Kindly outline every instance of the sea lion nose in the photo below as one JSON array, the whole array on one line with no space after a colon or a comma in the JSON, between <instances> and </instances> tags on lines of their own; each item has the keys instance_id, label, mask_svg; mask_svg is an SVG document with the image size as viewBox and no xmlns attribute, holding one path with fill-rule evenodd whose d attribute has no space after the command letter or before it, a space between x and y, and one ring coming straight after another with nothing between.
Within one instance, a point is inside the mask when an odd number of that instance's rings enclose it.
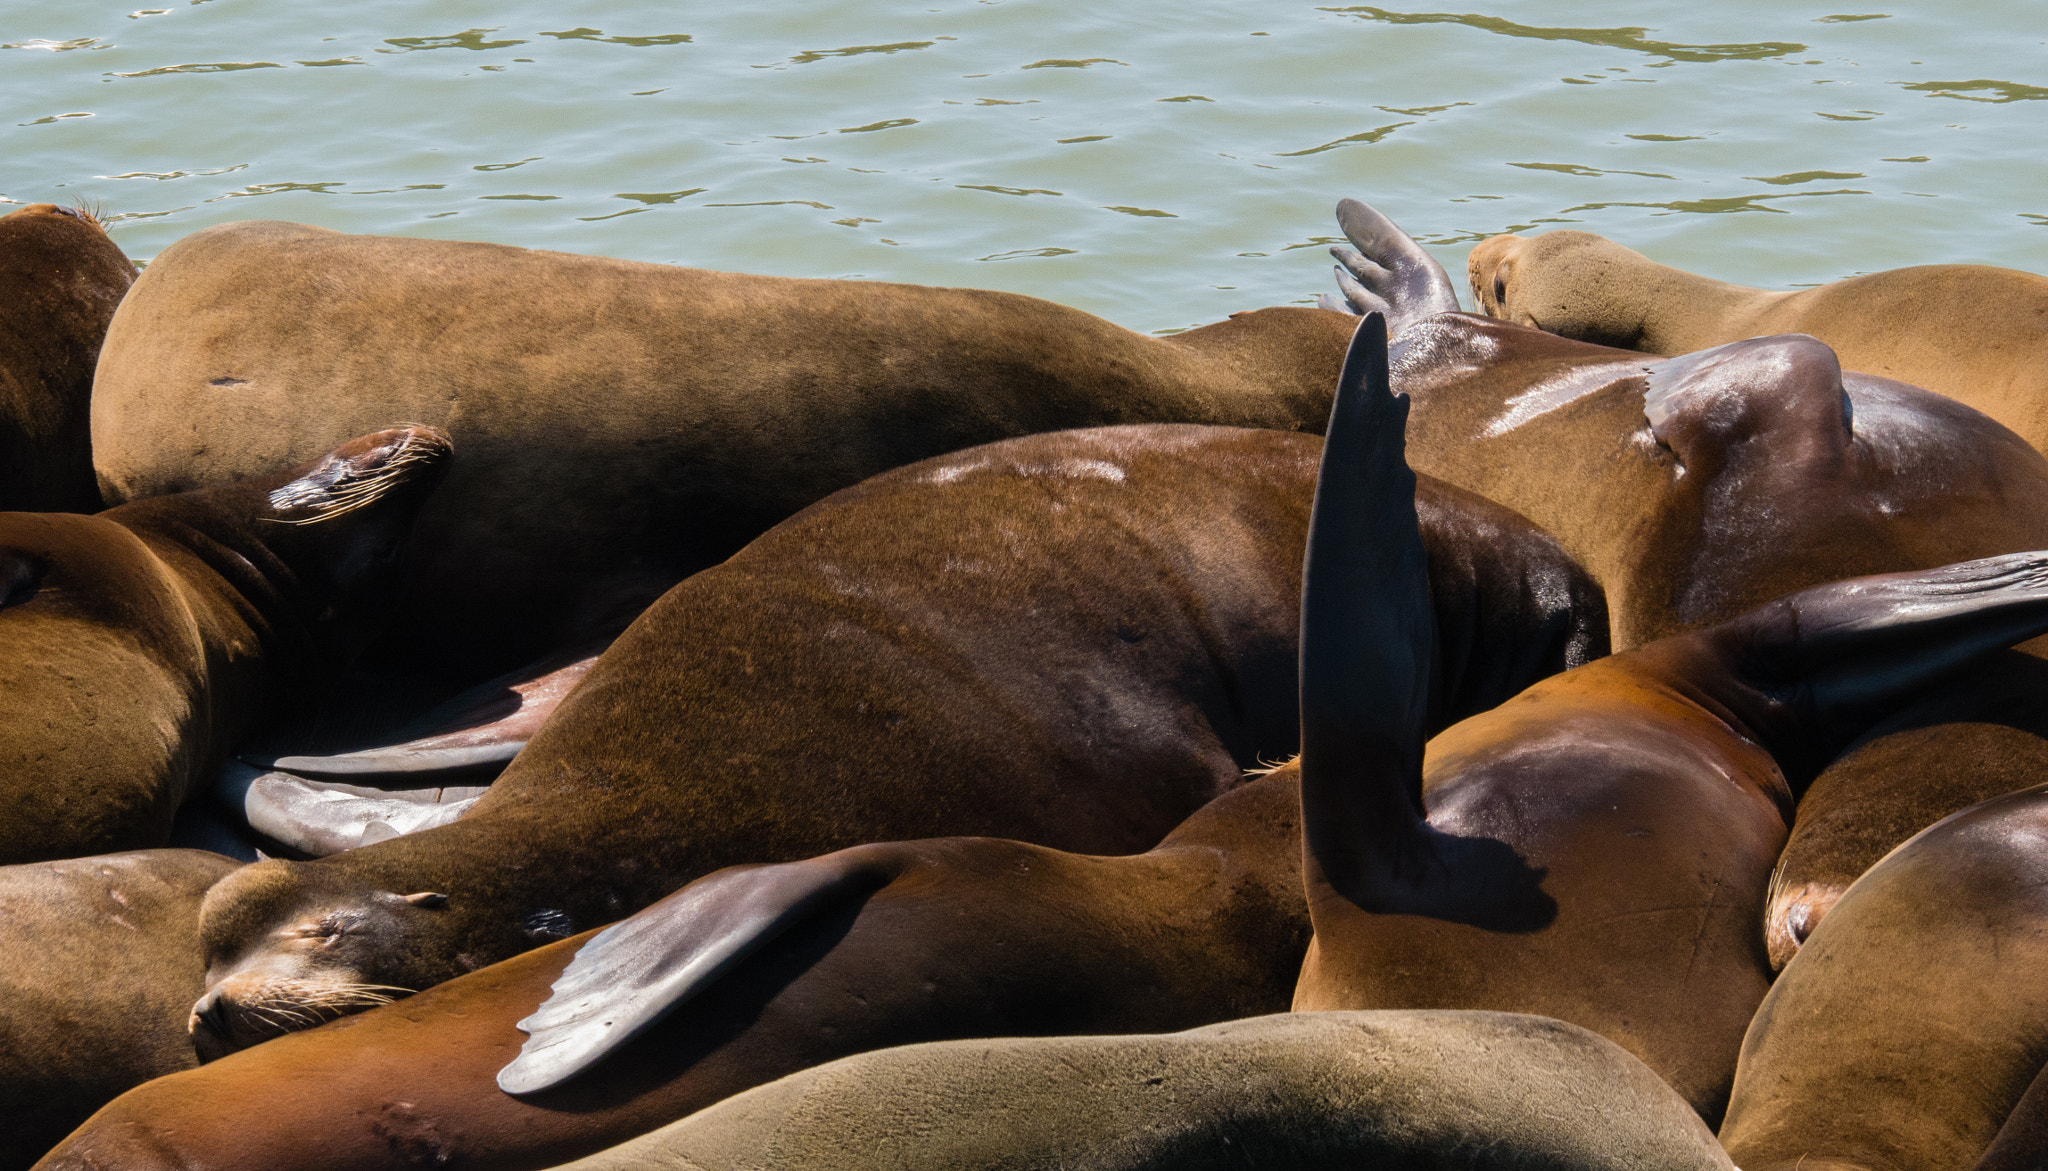
<instances>
[{"instance_id":1,"label":"sea lion nose","mask_svg":"<svg viewBox=\"0 0 2048 1171\"><path fill-rule=\"evenodd\" d=\"M197 1036L203 1026L214 1038L225 1040L229 1030L226 1007L217 989L203 994L195 1004L188 1020L188 1032Z\"/></svg>"}]
</instances>

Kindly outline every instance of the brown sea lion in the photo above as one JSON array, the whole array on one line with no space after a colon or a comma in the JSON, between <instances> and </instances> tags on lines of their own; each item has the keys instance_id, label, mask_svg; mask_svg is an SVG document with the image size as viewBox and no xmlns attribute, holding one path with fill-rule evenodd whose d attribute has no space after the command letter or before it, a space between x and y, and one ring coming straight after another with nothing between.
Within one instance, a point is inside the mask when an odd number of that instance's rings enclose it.
<instances>
[{"instance_id":1,"label":"brown sea lion","mask_svg":"<svg viewBox=\"0 0 2048 1171\"><path fill-rule=\"evenodd\" d=\"M257 222L220 225L184 238L158 255L111 326L94 401L95 458L111 500L241 479L396 417L445 427L460 447L446 487L424 514L415 547L418 568L392 641L431 666L489 676L595 634L615 632L678 579L715 563L796 510L878 472L945 452L1014 435L1109 423L1192 422L1311 431L1320 424L1351 323L1313 308L1269 308L1167 338L1142 336L1070 308L1015 294L867 282L750 276L476 243L349 235L301 225Z\"/></svg>"},{"instance_id":2,"label":"brown sea lion","mask_svg":"<svg viewBox=\"0 0 2048 1171\"><path fill-rule=\"evenodd\" d=\"M109 1099L150 1079L198 1065L184 1023L190 1000L203 989L204 975L196 941L198 908L205 889L239 863L226 857L193 850L154 850L0 867L0 1109L9 1121L0 1131L0 1167L25 1168Z\"/></svg>"},{"instance_id":3,"label":"brown sea lion","mask_svg":"<svg viewBox=\"0 0 2048 1171\"><path fill-rule=\"evenodd\" d=\"M2048 856L2048 787L1993 798L1943 821L1890 854L1851 886L1779 976L1749 1029L1721 1139L1745 1171L1789 1171L1796 1168L1970 1168L1997 1142L2004 1150L1989 1166L2038 1167L2043 1157L2040 1092L2030 1092L2048 1061Z\"/></svg>"},{"instance_id":4,"label":"brown sea lion","mask_svg":"<svg viewBox=\"0 0 2048 1171\"><path fill-rule=\"evenodd\" d=\"M998 839L963 838L862 846L809 861L717 871L608 931L559 942L443 984L400 1003L247 1049L123 1096L51 1154L45 1166L285 1171L381 1171L399 1152L470 1169L536 1167L594 1152L799 1069L885 1046L962 1037L1169 1031L1286 1008L1308 937L1307 911L1301 900L1298 792L1290 773L1254 781L1216 799L1143 856L1089 857ZM628 1025L564 1019L559 1007L595 993L604 1009L646 1008L658 1018L605 1054L573 1044L591 1064L558 1087L508 1095L495 1081L509 1061L564 1074L561 1039L627 1032ZM662 986L676 972L698 977L695 987ZM555 1055L520 1059L521 1044Z\"/></svg>"},{"instance_id":5,"label":"brown sea lion","mask_svg":"<svg viewBox=\"0 0 2048 1171\"><path fill-rule=\"evenodd\" d=\"M1469 255L1469 278L1479 308L1490 316L1580 340L1660 354L1677 354L1760 335L1798 332L1814 336L1835 350L1844 366L1950 395L2002 423L2039 449L2048 450L2048 278L2016 270L1978 265L1931 265L1867 274L1808 289L1777 292L1732 285L1658 264L1643 255L1591 233L1564 229L1532 237L1496 236L1483 241Z\"/></svg>"},{"instance_id":6,"label":"brown sea lion","mask_svg":"<svg viewBox=\"0 0 2048 1171\"><path fill-rule=\"evenodd\" d=\"M1063 1169L1074 1171L1238 1171L1249 1166L1332 1171L1387 1167L1429 1171L1635 1171L1640 1168L1733 1171L1732 1164L1683 1101L1631 1056L1586 1030L1539 1017L1477 1012L1346 1012L1259 1017L1171 1035L958 1041L905 1047L848 1058L758 1088L643 1138L563 1167L562 1171L688 1168L692 1171L921 1171Z\"/></svg>"},{"instance_id":7,"label":"brown sea lion","mask_svg":"<svg viewBox=\"0 0 2048 1171\"><path fill-rule=\"evenodd\" d=\"M1668 360L1557 337L1523 325L1439 310L1453 295L1447 275L1393 223L1358 200L1344 200L1337 219L1358 250L1340 249L1351 307L1390 311L1394 385L1413 400L1408 447L1414 468L1514 508L1548 531L1602 583L1612 607L1616 650L1726 620L1795 589L1852 576L1925 568L2001 553L2048 547L2048 464L2021 437L1953 399L1882 378L1846 373L1827 347L1807 337L1756 338Z\"/></svg>"},{"instance_id":8,"label":"brown sea lion","mask_svg":"<svg viewBox=\"0 0 2048 1171\"><path fill-rule=\"evenodd\" d=\"M95 365L112 315L135 277L135 269L92 214L82 210L40 202L0 216L0 511L98 512L102 505L91 462L89 403Z\"/></svg>"},{"instance_id":9,"label":"brown sea lion","mask_svg":"<svg viewBox=\"0 0 2048 1171\"><path fill-rule=\"evenodd\" d=\"M448 440L432 428L411 426L365 436L299 468L237 485L139 501L94 516L48 513L0 513L0 764L0 862L21 862L164 844L178 804L212 777L225 753L264 718L313 694L360 643L379 603L389 598L410 521L444 465Z\"/></svg>"},{"instance_id":10,"label":"brown sea lion","mask_svg":"<svg viewBox=\"0 0 2048 1171\"><path fill-rule=\"evenodd\" d=\"M1328 430L1304 572L1301 690L1305 874L1315 934L1296 994L1295 1008L1469 1008L1540 1013L1593 1029L1637 1055L1711 1121L1721 1114L1744 1029L1770 981L1760 922L1766 884L1786 833L1791 798L1781 761L1824 757L1903 694L2010 643L2048 631L2048 552L1999 556L1922 573L1869 577L1801 591L1714 627L1662 640L1541 682L1511 701L1428 738L1422 716L1430 686L1428 586L1402 441L1409 403L1391 392L1383 334L1370 316L1354 342Z\"/></svg>"},{"instance_id":11,"label":"brown sea lion","mask_svg":"<svg viewBox=\"0 0 2048 1171\"><path fill-rule=\"evenodd\" d=\"M862 843L971 832L1101 855L1142 851L1260 762L1292 754L1299 731L1293 680L1301 546L1319 439L1282 432L1158 425L1036 435L964 451L881 475L804 511L726 562L677 586L610 647L474 808L451 823L305 863L264 862L237 873L210 892L201 920L211 987L196 1027L235 1045L275 1031L244 1004L317 999L331 983L422 987L635 911L697 876L730 864L800 859ZM1604 610L1582 573L1521 518L1468 494L1433 485L1426 493L1445 682L1431 702L1436 723L1489 706L1526 683L1600 653ZM447 906L401 906L400 892L442 893Z\"/></svg>"}]
</instances>

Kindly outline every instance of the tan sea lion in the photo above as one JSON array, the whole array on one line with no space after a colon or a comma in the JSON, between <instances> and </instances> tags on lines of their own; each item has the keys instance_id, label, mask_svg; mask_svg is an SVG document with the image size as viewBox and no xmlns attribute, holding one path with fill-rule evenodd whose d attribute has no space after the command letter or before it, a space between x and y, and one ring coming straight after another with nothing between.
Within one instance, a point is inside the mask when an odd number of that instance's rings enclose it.
<instances>
[{"instance_id":1,"label":"tan sea lion","mask_svg":"<svg viewBox=\"0 0 2048 1171\"><path fill-rule=\"evenodd\" d=\"M97 512L103 507L93 471L89 423L89 403L95 365L114 310L135 278L134 266L108 237L103 225L88 211L39 202L0 216L0 511Z\"/></svg>"},{"instance_id":2,"label":"tan sea lion","mask_svg":"<svg viewBox=\"0 0 2048 1171\"><path fill-rule=\"evenodd\" d=\"M0 513L0 772L0 862L20 862L162 845L180 802L210 779L228 750L266 717L315 694L360 643L379 604L389 599L407 526L444 465L448 440L432 428L411 426L365 436L296 469L235 485L139 501L93 516L50 513Z\"/></svg>"},{"instance_id":3,"label":"tan sea lion","mask_svg":"<svg viewBox=\"0 0 2048 1171\"><path fill-rule=\"evenodd\" d=\"M1754 336L1796 332L1814 336L1835 350L1844 366L1952 396L2009 427L2039 449L2048 450L2048 277L1980 264L1920 266L1863 275L1808 289L1778 292L1736 286L1658 264L1641 254L1591 233L1562 229L1532 237L1496 236L1481 242L1469 256L1469 278L1478 306L1490 316L1588 342L1661 354L1684 353Z\"/></svg>"},{"instance_id":4,"label":"tan sea lion","mask_svg":"<svg viewBox=\"0 0 2048 1171\"><path fill-rule=\"evenodd\" d=\"M1790 1171L1794 1168L2038 1167L2043 1156L2040 1081L2048 1056L2048 864L2041 847L2048 830L2048 787L1994 798L1946 819L1896 850L1852 884L1778 977L1749 1030L1721 1139L1745 1171Z\"/></svg>"},{"instance_id":5,"label":"tan sea lion","mask_svg":"<svg viewBox=\"0 0 2048 1171\"><path fill-rule=\"evenodd\" d=\"M1428 738L1421 718L1429 688L1431 615L1402 436L1409 403L1391 392L1382 333L1371 316L1353 344L1328 431L1304 570L1301 775L1308 898L1316 933L1296 992L1296 1009L1461 1008L1540 1013L1590 1028L1636 1054L1711 1122L1724 1106L1743 1032L1770 982L1760 923L1766 884L1786 833L1791 801L1782 760L1822 759L1903 695L2001 647L2048 630L2048 551L1990 558L1927 572L1862 578L1798 592L1712 628L1664 639L1541 682L1514 699Z\"/></svg>"},{"instance_id":6,"label":"tan sea lion","mask_svg":"<svg viewBox=\"0 0 2048 1171\"><path fill-rule=\"evenodd\" d=\"M1539 1017L1473 1012L1346 1012L1258 1017L1171 1035L958 1041L897 1048L845 1059L771 1083L613 1150L565 1165L562 1171L618 1171L654 1167L725 1171L770 1167L785 1171L950 1171L967 1167L1006 1171L1055 1167L1077 1171L1225 1171L1258 1166L1323 1171L1392 1166L1427 1171L1502 1171L1541 1168L1623 1171L1647 1167L1731 1171L1733 1166L1686 1105L1637 1060L1590 1032Z\"/></svg>"},{"instance_id":7,"label":"tan sea lion","mask_svg":"<svg viewBox=\"0 0 2048 1171\"><path fill-rule=\"evenodd\" d=\"M299 459L393 417L443 426L460 445L446 487L424 514L414 547L418 568L391 642L442 671L492 675L596 634L614 633L684 575L717 563L772 525L825 495L895 466L1007 436L1093 425L1177 421L1312 431L1321 422L1351 322L1311 308L1270 308L1162 339L1137 334L1073 309L1018 294L865 282L750 276L476 243L348 235L296 224L225 224L187 236L158 255L112 324L94 398L95 458L109 500L240 480L285 459Z\"/></svg>"},{"instance_id":8,"label":"tan sea lion","mask_svg":"<svg viewBox=\"0 0 2048 1171\"><path fill-rule=\"evenodd\" d=\"M1159 425L1037 435L967 450L881 475L798 514L728 561L677 586L611 646L471 811L452 823L304 863L260 862L214 888L201 917L212 989L197 1018L202 1033L235 1045L278 1031L245 1005L319 998L330 984L421 987L633 912L699 875L735 863L796 860L866 842L980 833L1097 855L1142 851L1261 762L1291 755L1299 732L1293 676L1300 553L1319 440L1283 432ZM1525 520L1468 494L1433 485L1425 494L1441 627L1434 648L1448 667L1429 718L1443 723L1601 652L1604 609L1582 573ZM446 906L401 906L403 892L445 894Z\"/></svg>"},{"instance_id":9,"label":"tan sea lion","mask_svg":"<svg viewBox=\"0 0 2048 1171\"><path fill-rule=\"evenodd\" d=\"M1828 347L1803 336L1756 338L1666 360L1550 335L1522 325L1439 310L1453 295L1447 275L1391 221L1357 200L1344 200L1337 219L1358 250L1339 249L1352 308L1390 311L1394 385L1414 402L1407 446L1414 468L1514 508L1551 533L1604 585L1613 614L1616 650L1728 619L1793 590L1846 577L1931 567L2001 553L2048 547L2048 463L2019 436L1953 399L1881 378L1844 372Z\"/></svg>"},{"instance_id":10,"label":"tan sea lion","mask_svg":"<svg viewBox=\"0 0 2048 1171\"><path fill-rule=\"evenodd\" d=\"M448 982L395 1005L277 1039L140 1088L111 1104L48 1157L51 1167L210 1168L214 1171L381 1171L395 1149L473 1169L540 1166L594 1152L799 1069L889 1045L962 1037L1167 1031L1286 1009L1309 932L1301 896L1298 793L1290 772L1254 781L1217 798L1145 855L1095 858L995 839L961 838L862 846L803 862L717 871L608 931L561 941ZM537 1064L563 1084L508 1095L496 1080L527 1076ZM562 1003L592 1005L615 1025L561 1011ZM658 1017L629 1041L624 1012ZM607 1051L579 1043L595 1033L618 1043ZM573 1070L561 1058L572 1048L587 1065Z\"/></svg>"},{"instance_id":11,"label":"tan sea lion","mask_svg":"<svg viewBox=\"0 0 2048 1171\"><path fill-rule=\"evenodd\" d=\"M198 1065L184 1023L190 1000L203 989L204 975L197 945L197 911L205 889L239 863L229 858L194 850L154 850L0 867L0 1109L9 1121L0 1131L0 1167L27 1167L99 1107L133 1085Z\"/></svg>"}]
</instances>

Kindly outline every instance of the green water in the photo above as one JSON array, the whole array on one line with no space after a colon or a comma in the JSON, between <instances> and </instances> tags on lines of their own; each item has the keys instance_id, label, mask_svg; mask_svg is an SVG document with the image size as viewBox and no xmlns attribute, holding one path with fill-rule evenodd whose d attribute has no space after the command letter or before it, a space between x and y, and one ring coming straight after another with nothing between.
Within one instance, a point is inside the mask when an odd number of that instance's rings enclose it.
<instances>
[{"instance_id":1,"label":"green water","mask_svg":"<svg viewBox=\"0 0 2048 1171\"><path fill-rule=\"evenodd\" d=\"M1327 287L1330 208L1341 195L1365 197L1424 239L1457 274L1471 241L1496 232L1568 224L1611 236L1666 261L1742 282L1784 286L1917 262L1978 261L2048 272L2048 3L2026 0L1847 11L1811 2L1496 4L1480 15L1318 4L1056 4L1040 0L788 1L766 15L739 4L157 0L166 8L0 1L0 197L103 203L125 250L145 259L190 230L235 219L286 218L352 231L485 240L741 271L1011 288L1080 306L1141 330L1170 330L1257 305L1306 301Z\"/></svg>"}]
</instances>

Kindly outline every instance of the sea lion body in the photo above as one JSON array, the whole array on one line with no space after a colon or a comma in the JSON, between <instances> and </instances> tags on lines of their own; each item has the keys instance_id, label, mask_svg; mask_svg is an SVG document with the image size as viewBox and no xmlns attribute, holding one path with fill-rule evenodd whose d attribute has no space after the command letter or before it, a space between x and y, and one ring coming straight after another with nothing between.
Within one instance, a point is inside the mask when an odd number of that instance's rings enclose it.
<instances>
[{"instance_id":1,"label":"sea lion body","mask_svg":"<svg viewBox=\"0 0 2048 1171\"><path fill-rule=\"evenodd\" d=\"M2048 864L2039 846L2048 828L2048 791L2038 787L1978 804L1923 832L1857 879L1778 977L1749 1031L1721 1139L1734 1159L1748 1171L1820 1166L1845 1168L1968 1167L1977 1163L2011 1120L2019 1132L2030 1122L2014 1113L2048 1061ZM2039 1146L2029 1152L2006 1150L2006 1166L2038 1164Z\"/></svg>"},{"instance_id":2,"label":"sea lion body","mask_svg":"<svg viewBox=\"0 0 2048 1171\"><path fill-rule=\"evenodd\" d=\"M1928 265L1867 274L1808 289L1780 292L1733 285L1671 268L1597 235L1564 229L1532 237L1496 236L1483 241L1471 252L1468 277L1478 304L1487 315L1568 337L1651 353L1677 354L1760 335L1797 332L1815 336L1835 350L1845 367L1926 388L1964 402L2015 431L2038 449L2048 450L2048 278L2016 270L1979 265Z\"/></svg>"},{"instance_id":3,"label":"sea lion body","mask_svg":"<svg viewBox=\"0 0 2048 1171\"><path fill-rule=\"evenodd\" d=\"M204 986L204 974L197 947L197 912L206 887L239 864L229 858L196 850L154 850L0 867L0 1104L10 1121L0 1139L0 1166L26 1167L105 1102L144 1081L198 1065L184 1024L191 1001Z\"/></svg>"},{"instance_id":4,"label":"sea lion body","mask_svg":"<svg viewBox=\"0 0 2048 1171\"><path fill-rule=\"evenodd\" d=\"M969 450L883 475L805 511L727 562L680 584L606 652L479 802L456 822L306 863L261 863L214 889L205 912L214 986L319 978L266 942L285 924L424 890L448 895L447 908L396 909L402 932L336 978L416 989L630 912L723 865L807 858L860 843L973 832L1100 855L1142 851L1257 765L1292 753L1297 734L1293 665L1300 548L1318 440L1288 433L1162 425L1040 435ZM1468 494L1433 488L1428 508L1444 619L1431 647L1446 663L1435 719L1482 708L1527 682L1602 652L1603 607L1581 571L1524 520Z\"/></svg>"},{"instance_id":5,"label":"sea lion body","mask_svg":"<svg viewBox=\"0 0 2048 1171\"><path fill-rule=\"evenodd\" d=\"M93 517L54 513L0 513L0 636L8 651L0 666L0 862L20 862L163 845L177 806L211 775L236 741L286 702L309 696L355 645L367 615L389 589L405 524L432 483L447 442L431 429L411 427L364 437L311 464L247 484L138 501Z\"/></svg>"},{"instance_id":6,"label":"sea lion body","mask_svg":"<svg viewBox=\"0 0 2048 1171\"><path fill-rule=\"evenodd\" d=\"M766 1085L620 1147L565 1166L564 1171L615 1171L654 1166L726 1171L769 1166L795 1171L1072 1168L1076 1171L1213 1171L1257 1165L1323 1171L1382 1166L1437 1171L1550 1167L1606 1170L1643 1167L1729 1171L1731 1164L1682 1101L1630 1055L1585 1030L1539 1017L1477 1012L1360 1012L1263 1016L1170 1035L959 1041L899 1048L852 1057Z\"/></svg>"},{"instance_id":7,"label":"sea lion body","mask_svg":"<svg viewBox=\"0 0 2048 1171\"><path fill-rule=\"evenodd\" d=\"M1300 898L1298 795L1288 776L1270 776L1217 798L1146 855L1094 858L998 839L947 839L857 847L826 859L718 872L639 916L657 916L706 885L771 883L819 863L852 862L866 872L838 899L820 906L616 1051L559 1087L514 1097L494 1081L529 1039L515 1025L538 1009L589 935L561 941L438 986L401 1003L257 1046L139 1089L110 1106L48 1157L47 1166L119 1165L130 1170L203 1165L222 1171L368 1171L388 1165L393 1137L465 1167L542 1166L600 1150L778 1077L853 1053L907 1043L963 1037L1166 1031L1285 1009L1307 940L1307 911Z\"/></svg>"},{"instance_id":8,"label":"sea lion body","mask_svg":"<svg viewBox=\"0 0 2048 1171\"><path fill-rule=\"evenodd\" d=\"M102 507L92 465L89 404L95 366L111 317L135 277L135 268L92 215L42 202L0 216L0 510L92 513Z\"/></svg>"},{"instance_id":9,"label":"sea lion body","mask_svg":"<svg viewBox=\"0 0 2048 1171\"><path fill-rule=\"evenodd\" d=\"M1072 309L1015 294L865 282L758 277L476 243L347 235L296 224L228 224L186 236L156 258L111 326L93 407L96 460L104 490L115 501L243 478L397 417L445 427L461 446L445 490L421 520L414 577L392 642L443 673L487 676L621 627L682 577L719 562L772 525L832 492L899 465L1007 436L1095 425L1165 420L1311 431L1321 419L1350 322L1317 309L1270 308L1168 338L1144 337Z\"/></svg>"}]
</instances>

